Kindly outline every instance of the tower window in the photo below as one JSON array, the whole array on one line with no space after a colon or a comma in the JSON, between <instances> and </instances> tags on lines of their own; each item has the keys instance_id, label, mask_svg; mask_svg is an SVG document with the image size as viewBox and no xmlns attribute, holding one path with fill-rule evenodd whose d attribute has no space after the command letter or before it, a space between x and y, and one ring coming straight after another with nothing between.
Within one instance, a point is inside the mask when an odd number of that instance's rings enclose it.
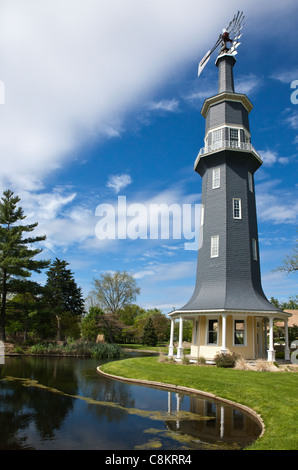
<instances>
[{"instance_id":1,"label":"tower window","mask_svg":"<svg viewBox=\"0 0 298 470\"><path fill-rule=\"evenodd\" d=\"M252 239L252 247L253 259L257 261L258 257L257 256L257 243L256 239Z\"/></svg>"},{"instance_id":2,"label":"tower window","mask_svg":"<svg viewBox=\"0 0 298 470\"><path fill-rule=\"evenodd\" d=\"M242 218L241 207L241 199L239 198L233 198L233 218L236 219L240 219Z\"/></svg>"},{"instance_id":3,"label":"tower window","mask_svg":"<svg viewBox=\"0 0 298 470\"><path fill-rule=\"evenodd\" d=\"M212 132L212 141L213 149L220 148L222 144L222 129L219 129Z\"/></svg>"},{"instance_id":4,"label":"tower window","mask_svg":"<svg viewBox=\"0 0 298 470\"><path fill-rule=\"evenodd\" d=\"M253 178L252 173L248 172L248 181L249 191L252 192L253 192Z\"/></svg>"},{"instance_id":5,"label":"tower window","mask_svg":"<svg viewBox=\"0 0 298 470\"><path fill-rule=\"evenodd\" d=\"M201 204L200 220L200 226L203 226L204 224L204 212L205 206Z\"/></svg>"},{"instance_id":6,"label":"tower window","mask_svg":"<svg viewBox=\"0 0 298 470\"><path fill-rule=\"evenodd\" d=\"M237 129L230 128L230 141L233 142L237 142L238 144L239 140L239 130Z\"/></svg>"},{"instance_id":7,"label":"tower window","mask_svg":"<svg viewBox=\"0 0 298 470\"><path fill-rule=\"evenodd\" d=\"M211 236L211 258L218 257L219 255L219 235L214 235L216 236Z\"/></svg>"},{"instance_id":8,"label":"tower window","mask_svg":"<svg viewBox=\"0 0 298 470\"><path fill-rule=\"evenodd\" d=\"M220 187L220 168L217 168L212 170L212 189L216 189Z\"/></svg>"}]
</instances>

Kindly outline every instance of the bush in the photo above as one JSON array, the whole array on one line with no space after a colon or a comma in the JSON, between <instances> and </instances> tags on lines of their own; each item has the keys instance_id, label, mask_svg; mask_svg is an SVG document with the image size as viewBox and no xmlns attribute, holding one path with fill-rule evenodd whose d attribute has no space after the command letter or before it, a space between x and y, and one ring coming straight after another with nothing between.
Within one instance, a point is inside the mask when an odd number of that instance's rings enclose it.
<instances>
[{"instance_id":1,"label":"bush","mask_svg":"<svg viewBox=\"0 0 298 470\"><path fill-rule=\"evenodd\" d=\"M37 344L31 347L31 353L39 355L61 355L68 356L85 357L89 357L103 359L109 359L118 358L122 356L122 351L121 347L116 344L105 343L101 344L84 342L78 342L73 344L63 345L60 346L55 343L43 344Z\"/></svg>"},{"instance_id":2,"label":"bush","mask_svg":"<svg viewBox=\"0 0 298 470\"><path fill-rule=\"evenodd\" d=\"M206 360L205 357L201 356L197 359L197 365L204 365L206 364Z\"/></svg>"},{"instance_id":3,"label":"bush","mask_svg":"<svg viewBox=\"0 0 298 470\"><path fill-rule=\"evenodd\" d=\"M102 344L96 344L92 347L91 356L94 358L98 358L102 359L109 358L107 359L117 358L121 357L123 353L121 347L116 344L110 343L104 343Z\"/></svg>"},{"instance_id":4,"label":"bush","mask_svg":"<svg viewBox=\"0 0 298 470\"><path fill-rule=\"evenodd\" d=\"M252 366L248 363L247 362L244 358L240 356L237 360L235 365L235 369L240 370L252 370Z\"/></svg>"},{"instance_id":5,"label":"bush","mask_svg":"<svg viewBox=\"0 0 298 470\"><path fill-rule=\"evenodd\" d=\"M238 356L234 353L230 354L230 353L223 354L225 353L219 353L215 356L214 360L217 367L233 368L235 365L238 358Z\"/></svg>"}]
</instances>

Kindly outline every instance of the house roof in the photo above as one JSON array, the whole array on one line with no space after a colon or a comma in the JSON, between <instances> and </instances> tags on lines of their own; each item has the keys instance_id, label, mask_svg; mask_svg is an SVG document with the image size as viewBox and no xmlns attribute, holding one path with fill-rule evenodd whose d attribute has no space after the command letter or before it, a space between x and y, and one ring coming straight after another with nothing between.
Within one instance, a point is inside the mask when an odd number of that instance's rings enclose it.
<instances>
[{"instance_id":1,"label":"house roof","mask_svg":"<svg viewBox=\"0 0 298 470\"><path fill-rule=\"evenodd\" d=\"M285 313L287 313L291 314L291 317L288 318L288 325L289 327L293 327L293 325L298 325L298 310L292 309L287 309L289 310L284 310ZM284 322L282 321L280 322L276 322L276 326L284 326Z\"/></svg>"}]
</instances>

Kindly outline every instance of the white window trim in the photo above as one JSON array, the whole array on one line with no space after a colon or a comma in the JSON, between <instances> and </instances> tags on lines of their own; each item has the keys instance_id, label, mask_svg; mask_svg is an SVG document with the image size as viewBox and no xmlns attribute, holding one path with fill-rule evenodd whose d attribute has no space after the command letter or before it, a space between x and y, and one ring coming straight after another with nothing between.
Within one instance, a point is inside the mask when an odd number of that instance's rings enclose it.
<instances>
[{"instance_id":1,"label":"white window trim","mask_svg":"<svg viewBox=\"0 0 298 470\"><path fill-rule=\"evenodd\" d=\"M227 128L229 129L231 128L241 130L243 130L245 135L245 142L250 142L251 135L246 128L242 125L238 125L226 123L225 125L220 126L212 128L209 129L207 134L205 137L205 144L207 144L209 135L211 134L212 141L213 143L213 132L218 130L222 130L222 137L223 135L223 130ZM240 134L238 131L238 135L240 136Z\"/></svg>"},{"instance_id":2,"label":"white window trim","mask_svg":"<svg viewBox=\"0 0 298 470\"><path fill-rule=\"evenodd\" d=\"M233 213L233 219L238 219L238 220L242 219L242 211L241 202L241 198L233 198L233 203L232 207ZM239 216L235 216L235 201L239 201Z\"/></svg>"},{"instance_id":3,"label":"white window trim","mask_svg":"<svg viewBox=\"0 0 298 470\"><path fill-rule=\"evenodd\" d=\"M240 129L235 127L229 127L229 140L231 141L238 142L239 144L240 140ZM237 131L237 139L235 138L232 139L231 136L232 132L230 131Z\"/></svg>"},{"instance_id":4,"label":"white window trim","mask_svg":"<svg viewBox=\"0 0 298 470\"><path fill-rule=\"evenodd\" d=\"M201 205L200 218L200 226L202 227L204 224L204 217L205 207L202 203Z\"/></svg>"},{"instance_id":5,"label":"white window trim","mask_svg":"<svg viewBox=\"0 0 298 470\"><path fill-rule=\"evenodd\" d=\"M210 256L211 258L215 258L219 257L219 235L213 235L212 237L211 235L210 250Z\"/></svg>"},{"instance_id":6,"label":"white window trim","mask_svg":"<svg viewBox=\"0 0 298 470\"><path fill-rule=\"evenodd\" d=\"M205 345L210 346L218 346L219 342L219 317L211 317L213 318L206 317L206 336ZM210 320L215 321L217 321L218 326L217 335L217 342L215 343L209 343L209 322Z\"/></svg>"},{"instance_id":7,"label":"white window trim","mask_svg":"<svg viewBox=\"0 0 298 470\"><path fill-rule=\"evenodd\" d=\"M233 346L236 347L247 347L247 318L239 317L233 317ZM242 344L236 344L235 341L235 322L236 320L245 322L244 323L244 343Z\"/></svg>"},{"instance_id":8,"label":"white window trim","mask_svg":"<svg viewBox=\"0 0 298 470\"><path fill-rule=\"evenodd\" d=\"M220 188L220 181L221 177L220 173L220 167L212 169L212 189L216 189ZM218 176L216 177L215 178L216 172L218 172Z\"/></svg>"},{"instance_id":9,"label":"white window trim","mask_svg":"<svg viewBox=\"0 0 298 470\"><path fill-rule=\"evenodd\" d=\"M223 128L220 128L213 130L211 136L212 134L212 144L216 143L217 142L222 140L222 134ZM220 138L215 139L216 132L217 134L218 132L218 137Z\"/></svg>"}]
</instances>

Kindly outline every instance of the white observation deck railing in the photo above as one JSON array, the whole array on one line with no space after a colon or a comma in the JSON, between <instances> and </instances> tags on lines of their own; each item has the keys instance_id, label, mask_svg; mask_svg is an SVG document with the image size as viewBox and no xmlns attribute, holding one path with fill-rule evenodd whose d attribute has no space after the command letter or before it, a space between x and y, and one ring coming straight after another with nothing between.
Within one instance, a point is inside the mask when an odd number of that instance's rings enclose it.
<instances>
[{"instance_id":1,"label":"white observation deck railing","mask_svg":"<svg viewBox=\"0 0 298 470\"><path fill-rule=\"evenodd\" d=\"M257 151L254 148L251 143L242 142L230 140L221 140L216 142L211 145L206 145L205 147L201 148L198 157L205 154L222 149L228 148L229 149L238 149L243 150L252 151L257 155L258 155Z\"/></svg>"}]
</instances>

